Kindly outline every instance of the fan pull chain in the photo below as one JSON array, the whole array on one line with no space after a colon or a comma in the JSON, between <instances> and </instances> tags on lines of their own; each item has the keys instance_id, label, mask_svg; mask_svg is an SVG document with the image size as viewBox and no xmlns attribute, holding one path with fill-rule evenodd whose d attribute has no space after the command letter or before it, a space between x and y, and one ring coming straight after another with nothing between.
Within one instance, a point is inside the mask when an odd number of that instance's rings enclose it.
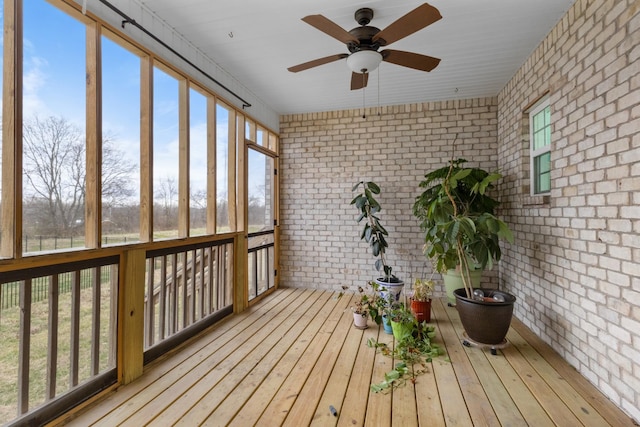
<instances>
[{"instance_id":1,"label":"fan pull chain","mask_svg":"<svg viewBox=\"0 0 640 427\"><path fill-rule=\"evenodd\" d=\"M362 118L364 119L366 118L365 101L365 88L366 90L365 83L365 73L363 70L362 75L362 81L363 99L363 114Z\"/></svg>"},{"instance_id":2,"label":"fan pull chain","mask_svg":"<svg viewBox=\"0 0 640 427\"><path fill-rule=\"evenodd\" d=\"M377 71L377 106L378 116L382 115L381 114L380 103L380 66Z\"/></svg>"}]
</instances>

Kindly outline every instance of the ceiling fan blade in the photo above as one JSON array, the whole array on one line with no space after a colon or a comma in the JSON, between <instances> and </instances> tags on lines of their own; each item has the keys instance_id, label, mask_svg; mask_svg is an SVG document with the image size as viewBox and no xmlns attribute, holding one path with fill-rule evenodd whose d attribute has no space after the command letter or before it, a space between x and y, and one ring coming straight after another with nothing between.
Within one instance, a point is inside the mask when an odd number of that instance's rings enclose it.
<instances>
[{"instance_id":1,"label":"ceiling fan blade","mask_svg":"<svg viewBox=\"0 0 640 427\"><path fill-rule=\"evenodd\" d=\"M403 16L372 37L373 42L379 41L381 46L386 46L407 36L441 19L442 17L437 9L427 3L425 3Z\"/></svg>"},{"instance_id":2,"label":"ceiling fan blade","mask_svg":"<svg viewBox=\"0 0 640 427\"><path fill-rule=\"evenodd\" d=\"M359 40L347 31L322 15L310 15L302 18L303 21L328 35L346 44L351 43L359 44Z\"/></svg>"},{"instance_id":3,"label":"ceiling fan blade","mask_svg":"<svg viewBox=\"0 0 640 427\"><path fill-rule=\"evenodd\" d=\"M352 73L351 82L351 90L356 90L361 89L367 86L368 81L369 73L354 73L356 72Z\"/></svg>"},{"instance_id":4,"label":"ceiling fan blade","mask_svg":"<svg viewBox=\"0 0 640 427\"><path fill-rule=\"evenodd\" d=\"M302 71L318 66L322 65L342 59L343 59L349 56L348 54L338 54L329 56L320 58L294 66L288 68L288 71L293 72L297 72Z\"/></svg>"},{"instance_id":5,"label":"ceiling fan blade","mask_svg":"<svg viewBox=\"0 0 640 427\"><path fill-rule=\"evenodd\" d=\"M415 53L395 50L387 49L380 52L383 57L383 61L414 69L428 72L434 69L440 62L441 59Z\"/></svg>"}]
</instances>

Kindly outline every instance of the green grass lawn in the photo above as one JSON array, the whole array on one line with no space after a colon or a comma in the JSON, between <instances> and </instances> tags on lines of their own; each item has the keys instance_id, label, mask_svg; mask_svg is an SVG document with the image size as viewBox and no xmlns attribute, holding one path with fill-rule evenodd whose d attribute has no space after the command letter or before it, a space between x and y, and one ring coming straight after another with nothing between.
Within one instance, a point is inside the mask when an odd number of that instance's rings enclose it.
<instances>
[{"instance_id":1,"label":"green grass lawn","mask_svg":"<svg viewBox=\"0 0 640 427\"><path fill-rule=\"evenodd\" d=\"M0 425L13 420L17 415L18 368L20 341L20 309L16 306L0 310L0 339L2 343L0 347ZM31 326L30 372L29 379L29 408L32 409L44 403L47 384L47 356L49 352L49 300L32 303ZM58 346L56 385L56 396L70 389L71 300L71 292L65 292L59 296L58 319ZM90 378L91 352L92 310L93 299L91 287L81 291L80 316L79 384ZM109 361L110 291L107 285L103 285L100 300L100 372L109 368Z\"/></svg>"}]
</instances>

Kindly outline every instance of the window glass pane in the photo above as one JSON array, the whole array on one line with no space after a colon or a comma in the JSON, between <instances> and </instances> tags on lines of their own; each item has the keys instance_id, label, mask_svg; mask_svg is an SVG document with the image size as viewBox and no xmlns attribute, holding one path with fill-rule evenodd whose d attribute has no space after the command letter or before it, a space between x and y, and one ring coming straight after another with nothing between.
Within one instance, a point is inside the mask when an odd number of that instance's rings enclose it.
<instances>
[{"instance_id":1,"label":"window glass pane","mask_svg":"<svg viewBox=\"0 0 640 427\"><path fill-rule=\"evenodd\" d=\"M539 112L534 116L533 143L533 147L535 151L539 149L550 145L550 108L548 105L546 108Z\"/></svg>"},{"instance_id":2,"label":"window glass pane","mask_svg":"<svg viewBox=\"0 0 640 427\"><path fill-rule=\"evenodd\" d=\"M176 79L158 68L154 68L153 99L153 181L154 195L153 218L153 239L177 238L178 234L178 179L179 157L179 85Z\"/></svg>"},{"instance_id":3,"label":"window glass pane","mask_svg":"<svg viewBox=\"0 0 640 427\"><path fill-rule=\"evenodd\" d=\"M23 252L29 253L84 246L85 152L85 121L86 111L85 77L86 72L85 47L85 26L68 15L42 0L23 1L24 10L23 129Z\"/></svg>"},{"instance_id":4,"label":"window glass pane","mask_svg":"<svg viewBox=\"0 0 640 427\"><path fill-rule=\"evenodd\" d=\"M268 144L266 142L267 133L263 128L259 127L257 128L256 137L256 143L259 145L264 146L268 148Z\"/></svg>"},{"instance_id":5,"label":"window glass pane","mask_svg":"<svg viewBox=\"0 0 640 427\"><path fill-rule=\"evenodd\" d=\"M273 159L259 152L250 149L248 153L249 157L248 196L248 211L249 233L268 230L272 230L274 227L273 223L274 215L273 206L274 202L273 193Z\"/></svg>"},{"instance_id":6,"label":"window glass pane","mask_svg":"<svg viewBox=\"0 0 640 427\"><path fill-rule=\"evenodd\" d=\"M202 235L206 233L207 210L207 99L204 95L192 89L190 91L190 126L190 236Z\"/></svg>"},{"instance_id":7,"label":"window glass pane","mask_svg":"<svg viewBox=\"0 0 640 427\"><path fill-rule=\"evenodd\" d=\"M276 151L277 149L277 138L275 134L269 133L268 140L269 138L268 148L273 151Z\"/></svg>"},{"instance_id":8,"label":"window glass pane","mask_svg":"<svg viewBox=\"0 0 640 427\"><path fill-rule=\"evenodd\" d=\"M217 104L216 109L216 173L216 231L219 233L230 231L229 223L228 188L228 179L229 167L228 162L229 158L228 154L229 150L229 110L220 104Z\"/></svg>"},{"instance_id":9,"label":"window glass pane","mask_svg":"<svg viewBox=\"0 0 640 427\"><path fill-rule=\"evenodd\" d=\"M102 237L103 245L126 243L139 241L140 213L139 193L140 183L140 58L116 43L103 36L102 41L102 111L103 124L102 195Z\"/></svg>"},{"instance_id":10,"label":"window glass pane","mask_svg":"<svg viewBox=\"0 0 640 427\"><path fill-rule=\"evenodd\" d=\"M551 168L550 155L550 151L535 158L534 160L535 194L549 192L550 190L550 174Z\"/></svg>"}]
</instances>

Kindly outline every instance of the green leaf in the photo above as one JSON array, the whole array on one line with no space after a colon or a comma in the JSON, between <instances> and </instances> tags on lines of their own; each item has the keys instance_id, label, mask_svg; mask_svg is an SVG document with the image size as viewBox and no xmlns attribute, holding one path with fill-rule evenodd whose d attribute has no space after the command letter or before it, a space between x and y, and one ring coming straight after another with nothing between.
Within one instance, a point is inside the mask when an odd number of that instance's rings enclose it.
<instances>
[{"instance_id":1,"label":"green leaf","mask_svg":"<svg viewBox=\"0 0 640 427\"><path fill-rule=\"evenodd\" d=\"M367 182L366 184L369 189L370 189L372 193L376 194L380 194L380 189L378 185L373 182Z\"/></svg>"},{"instance_id":2,"label":"green leaf","mask_svg":"<svg viewBox=\"0 0 640 427\"><path fill-rule=\"evenodd\" d=\"M479 184L479 188L477 192L480 194L484 195L486 191L486 189L490 187L492 183L498 180L502 177L502 175L498 173L494 173L487 175Z\"/></svg>"},{"instance_id":3,"label":"green leaf","mask_svg":"<svg viewBox=\"0 0 640 427\"><path fill-rule=\"evenodd\" d=\"M400 371L399 373L397 369L395 369L385 374L385 379L387 382L395 380L400 378Z\"/></svg>"},{"instance_id":4,"label":"green leaf","mask_svg":"<svg viewBox=\"0 0 640 427\"><path fill-rule=\"evenodd\" d=\"M371 240L372 234L372 228L371 228L368 223L365 227L364 232L364 237L366 242L368 242Z\"/></svg>"},{"instance_id":5,"label":"green leaf","mask_svg":"<svg viewBox=\"0 0 640 427\"><path fill-rule=\"evenodd\" d=\"M380 252L380 245L378 241L377 241L372 244L372 252L375 257L379 256Z\"/></svg>"},{"instance_id":6,"label":"green leaf","mask_svg":"<svg viewBox=\"0 0 640 427\"><path fill-rule=\"evenodd\" d=\"M498 236L510 243L514 243L514 237L512 232L504 222L500 221L499 224L499 229Z\"/></svg>"},{"instance_id":7,"label":"green leaf","mask_svg":"<svg viewBox=\"0 0 640 427\"><path fill-rule=\"evenodd\" d=\"M473 170L468 168L466 169L462 169L455 173L452 178L459 181L460 180L462 180L468 176L472 171Z\"/></svg>"}]
</instances>

